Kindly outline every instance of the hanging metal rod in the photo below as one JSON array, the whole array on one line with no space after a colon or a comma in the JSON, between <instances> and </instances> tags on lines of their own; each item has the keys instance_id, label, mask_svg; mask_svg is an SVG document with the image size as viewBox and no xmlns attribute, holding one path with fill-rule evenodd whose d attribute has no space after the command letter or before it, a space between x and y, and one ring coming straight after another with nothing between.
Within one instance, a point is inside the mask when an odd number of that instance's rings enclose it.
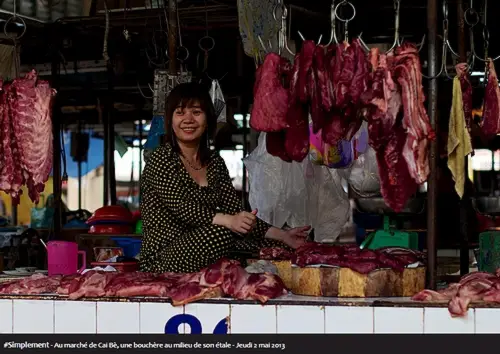
<instances>
[{"instance_id":1,"label":"hanging metal rod","mask_svg":"<svg viewBox=\"0 0 500 354\"><path fill-rule=\"evenodd\" d=\"M34 22L42 24L47 24L52 22L49 21L44 21L34 17L29 16L21 15L18 13L14 14L13 12L1 9L0 10L0 14L5 14L14 17L18 17L31 22Z\"/></svg>"}]
</instances>

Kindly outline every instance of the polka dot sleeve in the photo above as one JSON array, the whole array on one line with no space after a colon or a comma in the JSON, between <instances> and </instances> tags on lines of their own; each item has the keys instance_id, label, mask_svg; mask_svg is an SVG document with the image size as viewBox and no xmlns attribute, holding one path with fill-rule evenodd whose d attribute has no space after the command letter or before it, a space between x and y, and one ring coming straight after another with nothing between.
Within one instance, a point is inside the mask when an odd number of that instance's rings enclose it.
<instances>
[{"instance_id":1,"label":"polka dot sleeve","mask_svg":"<svg viewBox=\"0 0 500 354\"><path fill-rule=\"evenodd\" d=\"M220 182L220 191L222 199L224 206L223 208L226 213L235 214L243 211L241 201L238 197L230 177L229 172L225 163L223 159L219 157L218 162L218 167ZM257 223L251 234L252 237L263 238L271 226L271 225L258 218L257 219Z\"/></svg>"},{"instance_id":2,"label":"polka dot sleeve","mask_svg":"<svg viewBox=\"0 0 500 354\"><path fill-rule=\"evenodd\" d=\"M234 215L242 211L243 210L241 201L238 197L229 174L229 172L222 157L217 157L217 174L219 178L220 195L224 212Z\"/></svg>"},{"instance_id":3,"label":"polka dot sleeve","mask_svg":"<svg viewBox=\"0 0 500 354\"><path fill-rule=\"evenodd\" d=\"M165 202L167 207L178 220L188 225L195 226L211 225L216 212L201 204L189 200L189 190L183 184L177 168L176 160L170 159L165 147L159 147L151 154L150 158L145 167L143 175L147 182L153 189L156 194Z\"/></svg>"}]
</instances>

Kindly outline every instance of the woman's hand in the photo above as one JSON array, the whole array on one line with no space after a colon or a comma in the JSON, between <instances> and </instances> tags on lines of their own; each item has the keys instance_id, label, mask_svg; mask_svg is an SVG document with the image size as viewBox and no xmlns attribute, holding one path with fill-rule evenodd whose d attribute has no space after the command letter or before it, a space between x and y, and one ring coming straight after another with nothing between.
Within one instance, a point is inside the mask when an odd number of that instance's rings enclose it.
<instances>
[{"instance_id":1,"label":"woman's hand","mask_svg":"<svg viewBox=\"0 0 500 354\"><path fill-rule=\"evenodd\" d=\"M308 235L308 231L312 228L309 226L300 227L294 228L287 230L283 230L283 235L281 241L291 248L295 249L303 245L306 241Z\"/></svg>"},{"instance_id":2,"label":"woman's hand","mask_svg":"<svg viewBox=\"0 0 500 354\"><path fill-rule=\"evenodd\" d=\"M234 215L224 214L217 214L215 218L213 223L223 226L236 233L243 234L248 234L255 227L257 220L256 215L257 211L255 210L250 213L244 211Z\"/></svg>"}]
</instances>

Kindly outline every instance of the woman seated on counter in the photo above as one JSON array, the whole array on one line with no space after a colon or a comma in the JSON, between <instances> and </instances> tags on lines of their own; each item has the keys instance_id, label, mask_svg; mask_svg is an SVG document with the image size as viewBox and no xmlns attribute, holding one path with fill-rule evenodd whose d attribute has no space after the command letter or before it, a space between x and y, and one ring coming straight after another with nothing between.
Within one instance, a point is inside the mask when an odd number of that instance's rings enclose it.
<instances>
[{"instance_id":1,"label":"woman seated on counter","mask_svg":"<svg viewBox=\"0 0 500 354\"><path fill-rule=\"evenodd\" d=\"M166 133L165 142L153 152L145 166L141 179L142 199L140 208L143 221L143 240L140 257L141 271L158 273L169 272L196 272L235 251L256 252L263 247L285 247L296 248L304 243L309 227L294 228L286 231L272 226L256 217L256 211L248 212L243 210L223 159L210 148L210 139L215 134L217 119L210 95L207 90L197 83L187 83L176 86L166 99L165 110Z\"/></svg>"}]
</instances>

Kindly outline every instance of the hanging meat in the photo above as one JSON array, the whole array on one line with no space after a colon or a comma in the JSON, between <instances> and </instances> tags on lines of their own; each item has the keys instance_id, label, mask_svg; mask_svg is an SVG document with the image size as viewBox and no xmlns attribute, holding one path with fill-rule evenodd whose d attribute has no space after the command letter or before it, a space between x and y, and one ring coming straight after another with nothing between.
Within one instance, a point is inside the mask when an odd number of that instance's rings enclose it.
<instances>
[{"instance_id":1,"label":"hanging meat","mask_svg":"<svg viewBox=\"0 0 500 354\"><path fill-rule=\"evenodd\" d=\"M15 204L19 204L19 198L22 192L21 187L27 185L29 196L33 202L38 203L40 193L44 191L44 185L51 174L53 159L52 123L51 118L52 104L55 93L47 81L39 80L35 71L31 71L23 78L15 79L12 83L4 85L0 94L1 132L0 183L0 189L11 196Z\"/></svg>"},{"instance_id":2,"label":"hanging meat","mask_svg":"<svg viewBox=\"0 0 500 354\"><path fill-rule=\"evenodd\" d=\"M484 99L484 105L482 125L482 130L486 137L491 139L500 133L500 90L498 80L493 61L489 59L487 64L488 74L488 81L486 87Z\"/></svg>"},{"instance_id":3,"label":"hanging meat","mask_svg":"<svg viewBox=\"0 0 500 354\"><path fill-rule=\"evenodd\" d=\"M473 110L472 94L473 92L468 70L469 70L468 64L464 63L456 64L456 72L460 82L462 93L463 108L465 117L466 126L470 134L471 133L471 129L473 117L472 109Z\"/></svg>"},{"instance_id":4,"label":"hanging meat","mask_svg":"<svg viewBox=\"0 0 500 354\"><path fill-rule=\"evenodd\" d=\"M370 55L370 62L379 64L376 68L372 69L371 81L369 90L363 94L363 99L368 105L367 115L370 144L376 152L378 166L380 178L382 196L389 207L397 212L402 210L411 196L416 192L417 185L410 175L403 153L407 138L407 134L403 126L401 114L403 104L401 95L396 84L393 79L389 66L390 61L385 54L379 54L377 50L373 50Z\"/></svg>"},{"instance_id":5,"label":"hanging meat","mask_svg":"<svg viewBox=\"0 0 500 354\"><path fill-rule=\"evenodd\" d=\"M326 46L316 45L311 41L304 41L301 51L295 56L293 69L283 69L285 65L276 55L268 55L263 65L259 68L255 88L254 114L252 127L261 131L271 132L266 137L267 151L285 161L302 161L308 154L311 143L309 134L320 136L322 141L318 147L322 154L351 141L365 119L368 123L369 142L376 154L381 182L381 191L387 205L397 212L402 210L419 185L426 181L429 173L428 153L430 142L435 136L424 106L425 98L423 91L421 68L417 46L405 42L390 53L382 54L373 48L367 56L358 38L349 43L345 42ZM457 71L462 70L461 83L464 87L464 109L472 115L471 89L466 67L458 66ZM264 104L262 97L270 83L278 87L277 93L269 104L271 111L260 107ZM489 104L491 111L500 107L498 99ZM282 91L288 89L288 99L286 107L284 101L287 95ZM263 124L261 129L256 128L256 120ZM266 71L270 79L264 81ZM494 69L489 73L494 76ZM312 132L307 128L312 125ZM328 162L326 157L322 163Z\"/></svg>"},{"instance_id":6,"label":"hanging meat","mask_svg":"<svg viewBox=\"0 0 500 354\"><path fill-rule=\"evenodd\" d=\"M289 90L284 87L281 78L281 69L283 65L283 60L278 54L270 53L266 57L262 66L257 74L254 90L254 101L251 114L250 125L254 130L265 132L277 132L288 127L286 116L290 99Z\"/></svg>"},{"instance_id":7,"label":"hanging meat","mask_svg":"<svg viewBox=\"0 0 500 354\"><path fill-rule=\"evenodd\" d=\"M424 106L425 97L423 92L421 68L417 47L413 44L404 42L403 45L396 49L396 55L394 59L394 77L400 85L402 92L404 113L403 126L406 130L407 134L407 138L403 154L406 160L410 174L417 184L423 184L427 179L429 172L428 154L430 141L435 138L435 134L430 124L428 115Z\"/></svg>"}]
</instances>

